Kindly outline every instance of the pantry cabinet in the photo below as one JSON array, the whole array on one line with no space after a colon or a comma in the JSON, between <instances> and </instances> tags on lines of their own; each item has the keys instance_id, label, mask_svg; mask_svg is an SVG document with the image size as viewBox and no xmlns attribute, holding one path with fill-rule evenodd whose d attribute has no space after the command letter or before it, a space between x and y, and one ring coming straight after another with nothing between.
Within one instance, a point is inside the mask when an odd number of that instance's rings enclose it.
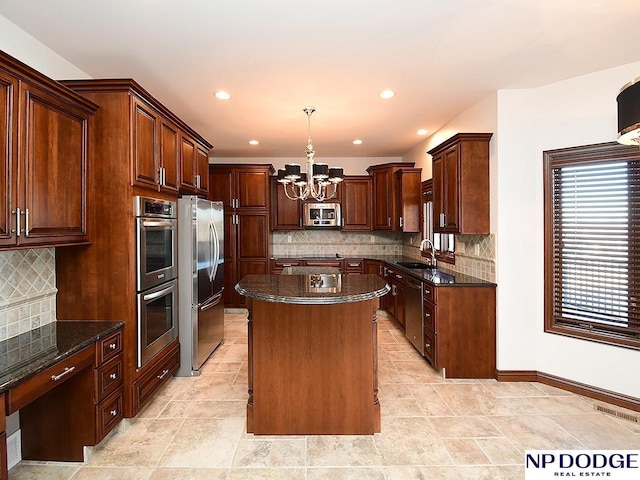
<instances>
[{"instance_id":1,"label":"pantry cabinet","mask_svg":"<svg viewBox=\"0 0 640 480\"><path fill-rule=\"evenodd\" d=\"M471 234L490 234L490 208L489 143L492 133L462 133L454 136L428 152L432 157L433 191L434 231L438 233Z\"/></svg>"},{"instance_id":2,"label":"pantry cabinet","mask_svg":"<svg viewBox=\"0 0 640 480\"><path fill-rule=\"evenodd\" d=\"M234 288L240 279L249 274L267 274L269 270L270 246L270 177L274 172L272 165L217 165L209 165L209 182L210 190L208 198L213 201L221 201L224 205L225 224L224 265L224 292L225 306L235 308L245 306L245 297L238 294Z\"/></svg>"},{"instance_id":3,"label":"pantry cabinet","mask_svg":"<svg viewBox=\"0 0 640 480\"><path fill-rule=\"evenodd\" d=\"M3 188L0 200L0 247L19 248L41 246L57 246L88 242L87 217L87 199L88 139L91 119L97 107L59 84L0 51L0 135L2 139L0 149L1 160L0 179Z\"/></svg>"}]
</instances>

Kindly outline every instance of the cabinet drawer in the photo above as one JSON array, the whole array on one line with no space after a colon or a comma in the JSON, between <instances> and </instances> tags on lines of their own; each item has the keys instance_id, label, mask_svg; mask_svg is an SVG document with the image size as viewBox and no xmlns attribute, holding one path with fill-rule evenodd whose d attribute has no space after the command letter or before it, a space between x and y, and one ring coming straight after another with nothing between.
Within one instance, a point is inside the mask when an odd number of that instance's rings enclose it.
<instances>
[{"instance_id":1,"label":"cabinet drawer","mask_svg":"<svg viewBox=\"0 0 640 480\"><path fill-rule=\"evenodd\" d=\"M121 387L114 392L96 406L96 434L97 436L96 443L99 443L119 422L123 417L123 393L124 387Z\"/></svg>"},{"instance_id":2,"label":"cabinet drawer","mask_svg":"<svg viewBox=\"0 0 640 480\"><path fill-rule=\"evenodd\" d=\"M423 324L425 329L429 329L432 332L436 332L435 323L435 305L429 302L423 302Z\"/></svg>"},{"instance_id":3,"label":"cabinet drawer","mask_svg":"<svg viewBox=\"0 0 640 480\"><path fill-rule=\"evenodd\" d=\"M134 410L136 414L153 396L163 383L169 379L177 369L179 365L179 347L177 343L166 355L166 357L155 365L145 374L135 382L133 386L134 390Z\"/></svg>"},{"instance_id":4,"label":"cabinet drawer","mask_svg":"<svg viewBox=\"0 0 640 480\"><path fill-rule=\"evenodd\" d=\"M423 282L423 299L426 301L433 302L431 303L436 303L435 298L435 287L430 284L431 283Z\"/></svg>"},{"instance_id":5,"label":"cabinet drawer","mask_svg":"<svg viewBox=\"0 0 640 480\"><path fill-rule=\"evenodd\" d=\"M95 354L94 346L92 345L70 356L51 367L11 389L7 396L7 414L13 413L57 386L76 375L84 369L93 365Z\"/></svg>"},{"instance_id":6,"label":"cabinet drawer","mask_svg":"<svg viewBox=\"0 0 640 480\"><path fill-rule=\"evenodd\" d=\"M123 383L123 362L121 356L111 360L95 370L96 378L95 382L96 388L95 397L97 402L101 401L112 391Z\"/></svg>"},{"instance_id":7,"label":"cabinet drawer","mask_svg":"<svg viewBox=\"0 0 640 480\"><path fill-rule=\"evenodd\" d=\"M325 267L333 267L341 269L342 267L342 261L315 261L305 260L306 266Z\"/></svg>"},{"instance_id":8,"label":"cabinet drawer","mask_svg":"<svg viewBox=\"0 0 640 480\"><path fill-rule=\"evenodd\" d=\"M436 336L432 332L425 328L424 333L424 354L428 361L435 367L437 367L436 360Z\"/></svg>"},{"instance_id":9,"label":"cabinet drawer","mask_svg":"<svg viewBox=\"0 0 640 480\"><path fill-rule=\"evenodd\" d=\"M122 352L122 330L120 330L104 338L97 343L96 352L96 365L100 365L105 362L114 357Z\"/></svg>"},{"instance_id":10,"label":"cabinet drawer","mask_svg":"<svg viewBox=\"0 0 640 480\"><path fill-rule=\"evenodd\" d=\"M356 260L348 259L344 261L344 269L346 273L364 273L364 260Z\"/></svg>"},{"instance_id":11,"label":"cabinet drawer","mask_svg":"<svg viewBox=\"0 0 640 480\"><path fill-rule=\"evenodd\" d=\"M405 278L404 273L401 272L397 270L391 269L389 271L389 276L394 282L399 284L404 285Z\"/></svg>"}]
</instances>

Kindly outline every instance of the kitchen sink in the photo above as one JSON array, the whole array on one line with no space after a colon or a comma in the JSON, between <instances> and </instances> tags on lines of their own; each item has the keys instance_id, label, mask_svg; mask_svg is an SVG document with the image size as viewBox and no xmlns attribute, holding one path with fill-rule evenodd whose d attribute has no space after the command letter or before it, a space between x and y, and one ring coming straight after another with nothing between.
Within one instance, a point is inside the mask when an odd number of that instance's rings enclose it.
<instances>
[{"instance_id":1,"label":"kitchen sink","mask_svg":"<svg viewBox=\"0 0 640 480\"><path fill-rule=\"evenodd\" d=\"M397 265L402 266L406 268L413 269L436 269L436 267L437 266L428 264L421 262L408 262L400 261L395 263L397 263Z\"/></svg>"}]
</instances>

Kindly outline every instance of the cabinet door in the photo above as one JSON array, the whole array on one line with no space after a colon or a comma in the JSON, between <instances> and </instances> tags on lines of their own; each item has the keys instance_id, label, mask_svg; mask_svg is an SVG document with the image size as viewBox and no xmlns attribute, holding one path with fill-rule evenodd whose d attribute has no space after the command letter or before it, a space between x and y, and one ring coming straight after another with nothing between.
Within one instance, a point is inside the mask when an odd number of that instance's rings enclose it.
<instances>
[{"instance_id":1,"label":"cabinet door","mask_svg":"<svg viewBox=\"0 0 640 480\"><path fill-rule=\"evenodd\" d=\"M162 189L166 191L177 192L179 187L178 181L179 155L179 132L176 126L166 121L162 120L160 130L160 159L161 167L163 172L162 177Z\"/></svg>"},{"instance_id":2,"label":"cabinet door","mask_svg":"<svg viewBox=\"0 0 640 480\"><path fill-rule=\"evenodd\" d=\"M189 137L182 135L181 138L181 149L180 188L195 193L196 189L196 143Z\"/></svg>"},{"instance_id":3,"label":"cabinet door","mask_svg":"<svg viewBox=\"0 0 640 480\"><path fill-rule=\"evenodd\" d=\"M268 209L269 207L270 179L267 169L257 168L241 168L236 171L236 179L237 181L235 190L236 208L261 208Z\"/></svg>"},{"instance_id":4,"label":"cabinet door","mask_svg":"<svg viewBox=\"0 0 640 480\"><path fill-rule=\"evenodd\" d=\"M445 192L446 184L444 176L444 170L443 153L440 153L433 156L432 161L433 194L433 214L434 232L440 232L444 231L445 199Z\"/></svg>"},{"instance_id":5,"label":"cabinet door","mask_svg":"<svg viewBox=\"0 0 640 480\"><path fill-rule=\"evenodd\" d=\"M392 230L392 203L391 180L391 169L375 170L372 175L373 179L373 230Z\"/></svg>"},{"instance_id":6,"label":"cabinet door","mask_svg":"<svg viewBox=\"0 0 640 480\"><path fill-rule=\"evenodd\" d=\"M395 175L396 179L396 189L398 197L396 218L398 222L397 228L403 232L420 232L421 191L421 169L407 169L396 171Z\"/></svg>"},{"instance_id":7,"label":"cabinet door","mask_svg":"<svg viewBox=\"0 0 640 480\"><path fill-rule=\"evenodd\" d=\"M264 213L240 213L236 214L237 230L237 249L236 254L237 258L242 260L251 259L260 259L267 260L269 256L269 244L268 215Z\"/></svg>"},{"instance_id":8,"label":"cabinet door","mask_svg":"<svg viewBox=\"0 0 640 480\"><path fill-rule=\"evenodd\" d=\"M198 145L196 147L196 158L195 162L196 166L196 179L197 193L207 196L209 189L209 176L208 172L209 166L209 162L208 151Z\"/></svg>"},{"instance_id":9,"label":"cabinet door","mask_svg":"<svg viewBox=\"0 0 640 480\"><path fill-rule=\"evenodd\" d=\"M88 122L89 115L37 87L25 84L22 96L25 123L22 137L25 147L23 154L24 165L19 182L25 198L18 202L24 206L26 214L22 225L24 233L20 239L20 244L44 243L62 243L86 240L86 207L87 195L86 186Z\"/></svg>"},{"instance_id":10,"label":"cabinet door","mask_svg":"<svg viewBox=\"0 0 640 480\"><path fill-rule=\"evenodd\" d=\"M235 215L230 211L225 211L224 218L224 253L225 257L224 268L224 298L225 306L232 307L237 295L234 288L237 281L236 242L236 234Z\"/></svg>"},{"instance_id":11,"label":"cabinet door","mask_svg":"<svg viewBox=\"0 0 640 480\"><path fill-rule=\"evenodd\" d=\"M133 98L132 129L132 147L133 177L133 184L145 187L152 186L157 187L159 179L158 174L159 163L157 153L157 144L156 133L158 130L158 117L155 111L138 99Z\"/></svg>"},{"instance_id":12,"label":"cabinet door","mask_svg":"<svg viewBox=\"0 0 640 480\"><path fill-rule=\"evenodd\" d=\"M343 222L342 227L342 231L366 231L371 230L371 192L372 182L368 176L363 178L345 178L341 185L342 207Z\"/></svg>"},{"instance_id":13,"label":"cabinet door","mask_svg":"<svg viewBox=\"0 0 640 480\"><path fill-rule=\"evenodd\" d=\"M0 184L3 188L0 194L0 245L15 244L16 238L12 231L16 226L16 216L10 212L15 210L17 201L15 184L17 132L16 123L17 118L14 114L15 97L18 87L18 81L0 70Z\"/></svg>"},{"instance_id":14,"label":"cabinet door","mask_svg":"<svg viewBox=\"0 0 640 480\"><path fill-rule=\"evenodd\" d=\"M234 208L234 186L235 182L234 169L212 165L209 169L209 190L208 199L214 201L219 201L223 202L224 206L228 208Z\"/></svg>"},{"instance_id":15,"label":"cabinet door","mask_svg":"<svg viewBox=\"0 0 640 480\"><path fill-rule=\"evenodd\" d=\"M459 180L460 176L459 161L459 145L455 145L445 150L443 159L444 165L444 179L445 183L444 187L445 197L445 231L451 233L458 233L459 229Z\"/></svg>"},{"instance_id":16,"label":"cabinet door","mask_svg":"<svg viewBox=\"0 0 640 480\"><path fill-rule=\"evenodd\" d=\"M291 200L285 195L283 186L277 182L275 178L271 178L271 193L272 201L271 208L272 230L302 230L302 202L299 200Z\"/></svg>"}]
</instances>

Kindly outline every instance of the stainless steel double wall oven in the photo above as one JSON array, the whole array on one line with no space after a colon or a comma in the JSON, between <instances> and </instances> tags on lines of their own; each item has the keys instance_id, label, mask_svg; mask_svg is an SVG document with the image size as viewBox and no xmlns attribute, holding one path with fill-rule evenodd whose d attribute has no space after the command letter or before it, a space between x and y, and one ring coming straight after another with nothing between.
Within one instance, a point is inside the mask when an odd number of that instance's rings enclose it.
<instances>
[{"instance_id":1,"label":"stainless steel double wall oven","mask_svg":"<svg viewBox=\"0 0 640 480\"><path fill-rule=\"evenodd\" d=\"M136 236L137 286L137 368L142 367L153 357L178 337L177 251L177 206L175 202L136 196L134 202Z\"/></svg>"}]
</instances>

